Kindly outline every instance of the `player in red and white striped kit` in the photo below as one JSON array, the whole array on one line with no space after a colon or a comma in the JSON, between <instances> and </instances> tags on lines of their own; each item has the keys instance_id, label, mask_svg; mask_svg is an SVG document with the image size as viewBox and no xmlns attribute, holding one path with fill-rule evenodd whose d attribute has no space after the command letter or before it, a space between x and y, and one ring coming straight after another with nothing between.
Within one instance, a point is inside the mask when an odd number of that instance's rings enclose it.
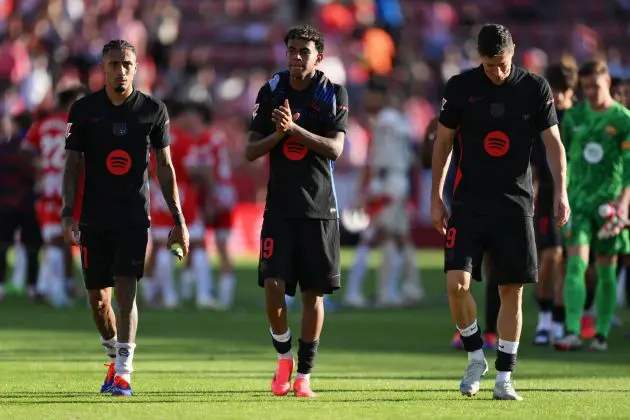
<instances>
[{"instance_id":1,"label":"player in red and white striped kit","mask_svg":"<svg viewBox=\"0 0 630 420\"><path fill-rule=\"evenodd\" d=\"M63 173L65 161L65 143L67 132L67 120L68 112L72 104L88 92L85 88L79 86L62 91L58 95L58 101L57 110L33 124L25 136L25 147L30 149L38 156L38 180L40 195L37 205L37 213L44 242L44 258L41 266L38 283L38 291L47 297L55 307L68 306L67 286L73 273L70 255L71 249L64 243L61 222L61 212L62 200L61 193ZM78 220L80 212L81 194L79 194L74 218Z\"/></svg>"},{"instance_id":2,"label":"player in red and white striped kit","mask_svg":"<svg viewBox=\"0 0 630 420\"><path fill-rule=\"evenodd\" d=\"M359 205L366 208L371 220L368 229L363 233L349 277L344 302L347 306L360 307L366 304L362 291L363 280L367 267L367 258L371 248L379 247L382 255L382 261L378 277L377 296L376 305L380 307L398 306L405 303L414 304L419 303L425 296L416 259L416 250L411 238L410 224L411 218L408 208L408 201L411 191L410 172L414 164L411 143L411 131L407 121L396 103L398 99L397 93L383 86L375 86L368 92L367 106L373 114L371 139L367 164L365 170L365 190L359 200ZM404 279L402 287L398 287L401 273Z\"/></svg>"},{"instance_id":3,"label":"player in red and white striped kit","mask_svg":"<svg viewBox=\"0 0 630 420\"><path fill-rule=\"evenodd\" d=\"M189 257L196 284L196 305L201 308L213 308L217 305L212 297L212 281L211 272L204 240L205 229L198 210L198 189L196 183L197 174L189 164L190 156L196 153L194 140L183 127L183 119L181 115L174 118L171 127L171 155L177 178L178 189L184 218L189 221L190 249ZM152 254L153 269L152 284L148 298L151 299L151 294L159 292L165 307L170 308L176 307L179 303L179 299L174 280L174 262L173 257L166 246L170 229L172 225L172 217L160 190L155 175L152 170L151 181L151 235L153 243Z\"/></svg>"},{"instance_id":4,"label":"player in red and white striped kit","mask_svg":"<svg viewBox=\"0 0 630 420\"><path fill-rule=\"evenodd\" d=\"M204 163L208 165L211 171L211 183L200 185L201 189L199 197L199 201L207 227L213 229L220 260L220 273L217 294L217 298L222 308L230 308L233 303L236 280L233 267L228 248L228 242L232 231L234 215L234 208L237 202L237 191L234 184L230 159L224 134L219 131L210 129L209 125L211 118L209 110L201 105L191 109L193 113L188 121L190 128L195 128L195 132L190 131L198 148L198 162L190 162L194 166L203 167Z\"/></svg>"}]
</instances>

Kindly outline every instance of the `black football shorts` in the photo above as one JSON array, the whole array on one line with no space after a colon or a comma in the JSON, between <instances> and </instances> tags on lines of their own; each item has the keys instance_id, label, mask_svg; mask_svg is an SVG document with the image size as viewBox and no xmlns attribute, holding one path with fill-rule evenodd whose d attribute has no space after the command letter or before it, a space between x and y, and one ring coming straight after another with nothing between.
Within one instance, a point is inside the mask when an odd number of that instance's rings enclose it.
<instances>
[{"instance_id":1,"label":"black football shorts","mask_svg":"<svg viewBox=\"0 0 630 420\"><path fill-rule=\"evenodd\" d=\"M264 219L261 235L258 284L263 287L266 279L274 278L284 280L286 287L285 293L290 296L295 296L298 284L301 291L315 291L324 294L330 294L340 288L340 236L339 223L337 219L326 220L318 219L287 219L268 217Z\"/></svg>"},{"instance_id":2,"label":"black football shorts","mask_svg":"<svg viewBox=\"0 0 630 420\"><path fill-rule=\"evenodd\" d=\"M148 229L144 227L129 227L105 230L99 230L81 227L81 259L86 289L101 289L115 286L114 277L134 277L139 280L143 276L148 237Z\"/></svg>"},{"instance_id":3,"label":"black football shorts","mask_svg":"<svg viewBox=\"0 0 630 420\"><path fill-rule=\"evenodd\" d=\"M495 282L499 285L533 283L537 282L537 253L533 217L519 216L496 216L475 214L459 208L455 208L450 218L445 239L445 258L444 271L463 270L473 274L479 272L484 252L488 253L492 260L493 266L490 281Z\"/></svg>"}]
</instances>

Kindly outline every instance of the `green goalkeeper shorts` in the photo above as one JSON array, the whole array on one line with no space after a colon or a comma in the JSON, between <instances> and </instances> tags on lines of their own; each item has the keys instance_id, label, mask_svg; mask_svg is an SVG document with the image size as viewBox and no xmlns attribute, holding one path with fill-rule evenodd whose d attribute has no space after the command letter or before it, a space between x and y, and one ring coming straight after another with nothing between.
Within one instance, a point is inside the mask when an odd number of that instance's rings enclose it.
<instances>
[{"instance_id":1,"label":"green goalkeeper shorts","mask_svg":"<svg viewBox=\"0 0 630 420\"><path fill-rule=\"evenodd\" d=\"M590 245L597 255L611 256L630 252L630 236L628 229L624 229L620 234L614 237L603 239L599 239L597 235L599 231L605 224L606 220L598 214L596 210L587 212L573 209L569 222L563 228L563 235L565 246Z\"/></svg>"}]
</instances>

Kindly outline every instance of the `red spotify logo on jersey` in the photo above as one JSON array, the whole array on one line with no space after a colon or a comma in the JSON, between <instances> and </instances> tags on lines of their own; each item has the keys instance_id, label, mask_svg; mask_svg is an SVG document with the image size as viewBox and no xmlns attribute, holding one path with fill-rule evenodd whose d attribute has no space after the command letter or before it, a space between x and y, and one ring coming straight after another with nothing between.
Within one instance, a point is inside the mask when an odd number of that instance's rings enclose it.
<instances>
[{"instance_id":1,"label":"red spotify logo on jersey","mask_svg":"<svg viewBox=\"0 0 630 420\"><path fill-rule=\"evenodd\" d=\"M289 160L296 161L302 160L308 153L308 149L296 139L291 137L286 139L283 146L283 150L284 154Z\"/></svg>"},{"instance_id":2,"label":"red spotify logo on jersey","mask_svg":"<svg viewBox=\"0 0 630 420\"><path fill-rule=\"evenodd\" d=\"M484 149L490 156L495 157L501 157L505 155L509 150L510 146L510 141L508 136L504 132L500 131L493 131L488 133L484 139Z\"/></svg>"},{"instance_id":3,"label":"red spotify logo on jersey","mask_svg":"<svg viewBox=\"0 0 630 420\"><path fill-rule=\"evenodd\" d=\"M119 176L125 174L130 171L131 165L131 157L125 150L118 149L111 152L108 156L106 160L106 164L107 168L111 174Z\"/></svg>"}]
</instances>

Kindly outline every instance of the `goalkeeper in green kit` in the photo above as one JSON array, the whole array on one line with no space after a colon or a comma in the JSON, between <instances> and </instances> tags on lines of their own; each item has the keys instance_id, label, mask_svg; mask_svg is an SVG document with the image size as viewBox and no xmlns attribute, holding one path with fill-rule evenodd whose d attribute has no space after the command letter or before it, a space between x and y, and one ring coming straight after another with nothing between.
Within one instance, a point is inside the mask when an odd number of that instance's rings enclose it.
<instances>
[{"instance_id":1,"label":"goalkeeper in green kit","mask_svg":"<svg viewBox=\"0 0 630 420\"><path fill-rule=\"evenodd\" d=\"M579 82L586 100L565 112L562 130L562 136L567 151L568 171L568 195L573 215L564 230L568 256L564 289L567 335L555 343L556 349L568 351L581 349L582 345L579 335L581 318L586 296L585 274L587 269L590 245L594 247L596 258L597 287L596 292L596 336L589 348L602 351L607 350L607 340L616 304L616 267L618 254L628 252L630 245L628 233L625 229L630 201L630 111L612 98L609 92L611 80L606 63L600 59L583 64L579 71Z\"/></svg>"}]
</instances>

